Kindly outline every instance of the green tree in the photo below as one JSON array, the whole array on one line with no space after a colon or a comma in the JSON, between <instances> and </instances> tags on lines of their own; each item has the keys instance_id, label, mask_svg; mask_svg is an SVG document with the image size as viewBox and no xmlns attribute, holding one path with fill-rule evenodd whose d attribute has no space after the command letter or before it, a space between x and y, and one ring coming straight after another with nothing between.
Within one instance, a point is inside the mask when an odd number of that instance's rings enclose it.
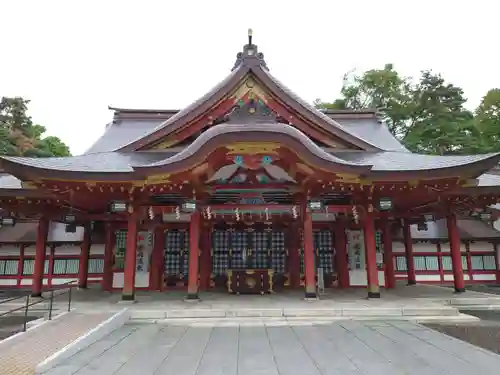
<instances>
[{"instance_id":1,"label":"green tree","mask_svg":"<svg viewBox=\"0 0 500 375\"><path fill-rule=\"evenodd\" d=\"M394 135L401 137L405 134L408 121L408 105L411 100L411 86L408 78L401 76L394 68L393 64L387 64L381 69L372 69L361 74L351 71L345 75L340 98L331 103L326 103L316 100L315 104L318 108L329 109L378 109L384 121Z\"/></svg>"},{"instance_id":2,"label":"green tree","mask_svg":"<svg viewBox=\"0 0 500 375\"><path fill-rule=\"evenodd\" d=\"M404 144L411 150L416 152L434 154L461 154L477 152L481 149L480 133L474 125L473 114L464 107L466 100L462 89L452 84L447 84L440 74L435 74L430 71L422 71L419 81L412 89L412 99L409 109L411 122L403 139Z\"/></svg>"},{"instance_id":3,"label":"green tree","mask_svg":"<svg viewBox=\"0 0 500 375\"><path fill-rule=\"evenodd\" d=\"M496 88L488 91L475 111L475 123L476 127L481 134L481 142L484 149L490 151L500 151L500 89Z\"/></svg>"},{"instance_id":4,"label":"green tree","mask_svg":"<svg viewBox=\"0 0 500 375\"><path fill-rule=\"evenodd\" d=\"M384 121L393 135L397 138L409 149L414 152L434 154L460 154L481 152L486 150L480 131L473 119L473 114L464 107L466 100L462 89L446 82L440 74L435 74L430 71L422 71L418 80L414 81L407 77L401 76L394 68L392 64L386 64L383 69L373 69L360 74L347 74L341 91L341 97L330 104L316 100L315 105L319 108L338 108L342 106L346 109L378 109Z\"/></svg>"},{"instance_id":5,"label":"green tree","mask_svg":"<svg viewBox=\"0 0 500 375\"><path fill-rule=\"evenodd\" d=\"M59 138L51 136L43 138L46 129L43 125L34 124L31 117L27 113L30 101L19 97L10 98L8 97L2 97L0 101L0 154L5 155L19 155L37 157L62 156L70 156L70 150Z\"/></svg>"}]
</instances>

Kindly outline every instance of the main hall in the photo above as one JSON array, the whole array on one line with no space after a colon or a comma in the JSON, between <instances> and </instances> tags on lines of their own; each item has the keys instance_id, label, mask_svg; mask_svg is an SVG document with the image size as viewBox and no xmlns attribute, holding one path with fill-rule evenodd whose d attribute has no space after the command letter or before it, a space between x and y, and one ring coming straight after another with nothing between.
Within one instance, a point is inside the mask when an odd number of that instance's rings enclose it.
<instances>
[{"instance_id":1,"label":"main hall","mask_svg":"<svg viewBox=\"0 0 500 375\"><path fill-rule=\"evenodd\" d=\"M438 156L410 153L380 120L376 110L317 110L276 79L250 33L227 76L206 94L181 111L111 108L114 114L103 135L83 156L40 158L1 156L0 196L2 212L0 238L0 286L31 288L33 296L39 296L44 287L75 281L83 289L90 283L100 283L104 290L120 292L122 300L134 300L137 289L162 291L183 290L187 299L199 299L199 290L238 294L251 293L259 294L280 293L288 289L303 290L304 298L315 299L322 288L366 288L366 297L381 298L381 288L394 289L399 278L408 284L452 282L456 293L464 292L466 282L498 282L498 235L492 226L496 211L490 207L500 202L500 178L496 171L500 154ZM419 232L428 233L431 227L435 234L416 242Z\"/></svg>"}]
</instances>

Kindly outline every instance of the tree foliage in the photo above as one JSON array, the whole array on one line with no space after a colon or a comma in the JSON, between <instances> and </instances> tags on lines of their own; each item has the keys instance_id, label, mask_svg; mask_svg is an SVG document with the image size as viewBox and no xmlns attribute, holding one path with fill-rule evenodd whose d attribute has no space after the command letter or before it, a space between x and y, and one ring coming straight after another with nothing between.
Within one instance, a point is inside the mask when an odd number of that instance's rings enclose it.
<instances>
[{"instance_id":1,"label":"tree foliage","mask_svg":"<svg viewBox=\"0 0 500 375\"><path fill-rule=\"evenodd\" d=\"M0 155L40 157L61 156L71 156L69 147L62 142L59 138L52 136L42 137L46 130L44 126L33 123L32 119L27 113L30 101L19 97L2 97L0 103Z\"/></svg>"},{"instance_id":2,"label":"tree foliage","mask_svg":"<svg viewBox=\"0 0 500 375\"><path fill-rule=\"evenodd\" d=\"M490 90L474 113L465 108L466 99L461 88L446 82L442 76L429 70L422 71L417 79L401 76L394 68L393 64L387 64L381 69L373 69L362 73L350 72L345 77L339 98L330 103L317 100L314 104L321 109L377 109L391 132L398 139L410 150L414 152L433 154L465 154L495 151L500 151L500 89Z\"/></svg>"}]
</instances>

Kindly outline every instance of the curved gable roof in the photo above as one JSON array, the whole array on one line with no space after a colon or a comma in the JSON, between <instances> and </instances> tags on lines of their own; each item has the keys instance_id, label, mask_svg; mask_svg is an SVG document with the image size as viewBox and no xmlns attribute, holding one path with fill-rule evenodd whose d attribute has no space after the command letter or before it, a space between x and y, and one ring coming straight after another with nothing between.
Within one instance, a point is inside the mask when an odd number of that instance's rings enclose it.
<instances>
[{"instance_id":1,"label":"curved gable roof","mask_svg":"<svg viewBox=\"0 0 500 375\"><path fill-rule=\"evenodd\" d=\"M342 139L361 149L368 150L378 150L377 146L352 133L336 121L327 116L294 93L269 73L262 53L258 53L257 46L248 43L244 48L244 53L238 53L235 66L229 75L206 94L188 106L157 126L146 134L131 141L119 149L123 151L135 151L171 133L210 110L219 102L226 98L229 93L237 88L238 84L249 74L255 75L271 92L275 97L284 102L289 107L298 112L300 116L314 123L324 130Z\"/></svg>"}]
</instances>

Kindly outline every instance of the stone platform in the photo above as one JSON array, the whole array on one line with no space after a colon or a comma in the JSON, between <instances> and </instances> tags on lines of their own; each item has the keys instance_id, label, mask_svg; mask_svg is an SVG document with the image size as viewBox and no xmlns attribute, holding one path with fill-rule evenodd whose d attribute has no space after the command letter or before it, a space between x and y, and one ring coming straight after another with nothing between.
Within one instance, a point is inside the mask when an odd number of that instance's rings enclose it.
<instances>
[{"instance_id":1,"label":"stone platform","mask_svg":"<svg viewBox=\"0 0 500 375\"><path fill-rule=\"evenodd\" d=\"M468 291L459 295L454 294L452 289L443 287L422 285L410 286L401 285L392 290L382 290L380 299L368 299L364 288L353 288L342 290L329 290L317 300L306 301L302 291L286 291L269 295L232 295L222 292L202 292L198 302L185 301L185 291L149 292L137 292L135 302L121 302L121 293L111 293L93 289L74 291L72 306L78 312L116 312L126 307L130 310L132 320L155 321L187 319L254 319L263 318L276 320L319 319L335 320L356 319L400 319L424 321L436 319L467 319L459 313L459 308L472 306L500 308L500 296L490 294ZM65 295L61 297L60 305L57 300L54 307L63 310L67 308Z\"/></svg>"}]
</instances>

